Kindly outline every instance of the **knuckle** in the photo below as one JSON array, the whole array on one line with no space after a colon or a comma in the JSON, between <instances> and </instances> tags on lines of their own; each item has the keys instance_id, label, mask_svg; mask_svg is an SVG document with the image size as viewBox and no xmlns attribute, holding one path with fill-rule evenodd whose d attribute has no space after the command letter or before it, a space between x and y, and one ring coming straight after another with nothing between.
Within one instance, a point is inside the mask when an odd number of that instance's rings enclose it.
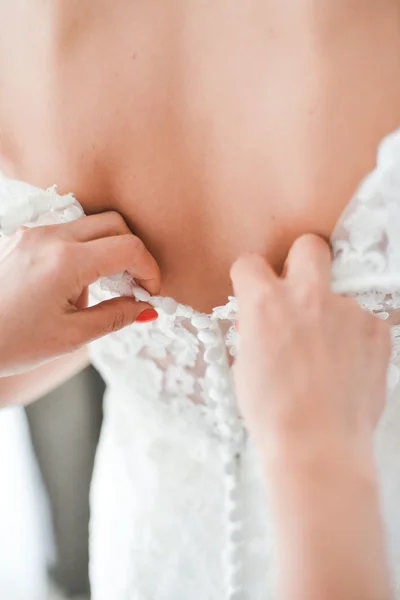
<instances>
[{"instance_id":1,"label":"knuckle","mask_svg":"<svg viewBox=\"0 0 400 600\"><path fill-rule=\"evenodd\" d=\"M125 227L126 227L126 223L124 219L121 214L116 211L113 210L106 213L105 214L107 219L109 223L116 226L120 228Z\"/></svg>"},{"instance_id":2,"label":"knuckle","mask_svg":"<svg viewBox=\"0 0 400 600\"><path fill-rule=\"evenodd\" d=\"M29 245L35 244L42 241L44 237L44 227L38 227L34 228L20 228L14 235L17 246L22 247L26 247L24 246Z\"/></svg>"},{"instance_id":3,"label":"knuckle","mask_svg":"<svg viewBox=\"0 0 400 600\"><path fill-rule=\"evenodd\" d=\"M51 251L48 255L48 261L53 269L58 269L62 268L71 263L74 259L74 254L72 245L61 240L54 240L51 245Z\"/></svg>"},{"instance_id":4,"label":"knuckle","mask_svg":"<svg viewBox=\"0 0 400 600\"><path fill-rule=\"evenodd\" d=\"M110 333L118 331L123 328L126 322L125 315L122 310L118 310L113 316L110 322L109 331Z\"/></svg>"},{"instance_id":5,"label":"knuckle","mask_svg":"<svg viewBox=\"0 0 400 600\"><path fill-rule=\"evenodd\" d=\"M133 235L130 235L128 239L128 243L130 246L132 254L141 254L145 252L146 248L144 242L139 238Z\"/></svg>"},{"instance_id":6,"label":"knuckle","mask_svg":"<svg viewBox=\"0 0 400 600\"><path fill-rule=\"evenodd\" d=\"M46 258L51 257L52 253L53 238L50 234L48 226L37 226L39 227L27 228L21 228L13 236L15 248L33 257L37 255L38 253Z\"/></svg>"},{"instance_id":7,"label":"knuckle","mask_svg":"<svg viewBox=\"0 0 400 600\"><path fill-rule=\"evenodd\" d=\"M240 284L250 273L254 276L255 273L259 274L263 272L264 264L264 259L260 255L253 253L246 253L237 258L231 267L230 272L231 277L233 281ZM260 280L262 279L260 274L259 276Z\"/></svg>"},{"instance_id":8,"label":"knuckle","mask_svg":"<svg viewBox=\"0 0 400 600\"><path fill-rule=\"evenodd\" d=\"M54 244L61 238L60 225L41 225L34 227L28 227L19 229L16 234L18 243L25 246L26 245L30 247L35 245Z\"/></svg>"}]
</instances>

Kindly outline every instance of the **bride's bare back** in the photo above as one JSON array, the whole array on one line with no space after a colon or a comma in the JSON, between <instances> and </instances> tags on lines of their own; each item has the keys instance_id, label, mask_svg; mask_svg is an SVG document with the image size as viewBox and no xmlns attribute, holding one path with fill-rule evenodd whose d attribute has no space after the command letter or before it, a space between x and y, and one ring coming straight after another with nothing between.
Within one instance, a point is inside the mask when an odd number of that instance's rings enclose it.
<instances>
[{"instance_id":1,"label":"bride's bare back","mask_svg":"<svg viewBox=\"0 0 400 600\"><path fill-rule=\"evenodd\" d=\"M161 266L164 293L205 312L225 300L230 291L229 266L238 254L251 249L266 253L278 269L294 237L309 230L328 236L360 179L373 167L378 140L400 125L400 6L398 0L303 0L293 3L274 0L219 0L212 2L190 0L150 1L111 0L52 2L18 0L0 3L0 166L10 175L43 187L57 183L62 192L73 191L89 214L114 208L122 213L136 234L142 238Z\"/></svg>"}]
</instances>

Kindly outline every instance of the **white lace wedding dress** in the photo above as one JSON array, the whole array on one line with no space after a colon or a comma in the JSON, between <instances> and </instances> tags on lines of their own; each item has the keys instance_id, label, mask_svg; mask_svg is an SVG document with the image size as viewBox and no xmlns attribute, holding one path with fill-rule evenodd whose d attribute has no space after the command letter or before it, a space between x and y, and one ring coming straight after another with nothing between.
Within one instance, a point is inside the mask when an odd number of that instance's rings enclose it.
<instances>
[{"instance_id":1,"label":"white lace wedding dress","mask_svg":"<svg viewBox=\"0 0 400 600\"><path fill-rule=\"evenodd\" d=\"M229 354L235 355L238 335L234 327L236 304L234 297L210 315L202 315L167 298L151 298L161 315L157 323L134 325L91 345L93 360L108 384L105 400L105 419L97 456L92 491L91 544L91 572L93 600L265 600L273 597L273 544L268 513L268 503L256 457L237 411L230 373ZM356 296L365 307L387 318L400 307L400 130L388 137L379 148L376 170L364 181L331 237L334 253L333 290ZM383 504L394 583L400 599L400 397L392 392L377 435L377 454L382 480ZM0 230L11 235L19 225L61 222L81 217L84 212L72 196L59 197L54 189L44 191L0 175ZM100 301L115 293L132 294L145 298L147 294L122 275L93 285L93 298ZM393 326L393 354L388 386L395 389L399 380L400 348L400 329Z\"/></svg>"}]
</instances>

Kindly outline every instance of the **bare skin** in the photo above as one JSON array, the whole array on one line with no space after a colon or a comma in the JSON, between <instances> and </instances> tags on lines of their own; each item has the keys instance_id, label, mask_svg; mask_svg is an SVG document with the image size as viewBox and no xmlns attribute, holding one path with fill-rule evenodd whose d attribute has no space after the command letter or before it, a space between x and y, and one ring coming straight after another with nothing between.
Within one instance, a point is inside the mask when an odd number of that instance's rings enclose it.
<instances>
[{"instance_id":1,"label":"bare skin","mask_svg":"<svg viewBox=\"0 0 400 600\"><path fill-rule=\"evenodd\" d=\"M8 175L44 187L57 183L61 192L73 191L89 214L116 209L155 258L161 268L161 292L205 312L225 302L232 289L228 274L231 265L242 252L259 251L278 272L294 240L303 233L316 233L327 239L360 180L375 165L376 147L383 136L400 126L400 0L301 0L293 3L274 0L222 0L207 3L196 0L171 0L167 3L115 0L51 0L0 0L0 166ZM33 374L0 381L0 401L27 402L49 390L48 373ZM78 367L76 357L63 358L54 383Z\"/></svg>"},{"instance_id":2,"label":"bare skin","mask_svg":"<svg viewBox=\"0 0 400 600\"><path fill-rule=\"evenodd\" d=\"M279 269L293 240L306 231L328 237L360 179L374 166L377 142L400 124L400 10L398 0L333 0L284 3L271 0L200 2L196 0L173 0L167 3L100 0L96 2L19 0L12 3L0 1L0 163L7 174L44 187L57 183L62 192L73 191L89 214L111 209L119 211L159 263L162 275L162 292L205 312L225 301L230 292L229 267L242 251L258 251Z\"/></svg>"}]
</instances>

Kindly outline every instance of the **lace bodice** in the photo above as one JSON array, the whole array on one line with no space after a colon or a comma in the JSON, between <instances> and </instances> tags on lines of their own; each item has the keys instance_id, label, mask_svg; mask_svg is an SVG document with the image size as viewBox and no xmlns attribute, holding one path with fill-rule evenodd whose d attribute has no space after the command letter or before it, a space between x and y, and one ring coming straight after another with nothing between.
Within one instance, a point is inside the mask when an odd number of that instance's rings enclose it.
<instances>
[{"instance_id":1,"label":"lace bodice","mask_svg":"<svg viewBox=\"0 0 400 600\"><path fill-rule=\"evenodd\" d=\"M111 474L119 473L116 488L121 485L121 494L129 495L132 510L145 520L149 506L143 507L157 488L163 489L162 502L177 501L162 514L171 522L175 522L179 509L183 515L186 510L172 484L185 496L183 489L189 480L200 505L205 499L207 485L214 487L208 493L214 504L208 507L206 526L216 530L207 534L219 549L210 563L198 555L210 551L199 542L202 532L193 531L192 513L187 514L188 528L199 547L197 557L188 568L188 582L179 584L179 593L169 576L161 577L164 586L161 592L154 581L144 583L141 573L147 571L138 558L146 548L155 568L160 569L162 549L155 541L160 533L150 528L133 540L116 542L127 548L111 587L108 580L98 586L95 598L178 600L185 598L208 600L225 597L231 600L265 598L267 576L264 569L255 567L267 554L270 560L270 543L262 516L249 527L246 523L248 512L261 514L261 500L255 508L254 497L263 498L251 447L237 410L230 369L231 358L237 352L238 334L234 326L237 309L234 297L208 315L202 314L169 298L151 297L124 274L98 281L91 289L92 302L100 301L117 294L129 294L148 301L156 307L160 316L155 323L133 325L92 345L92 356L110 389L106 405L105 428L99 462L112 464L104 448L111 454L119 447L125 470L113 463ZM363 182L346 209L332 236L333 262L333 291L354 295L361 304L381 317L396 319L396 312L400 307L400 129L384 140L379 148L376 168ZM22 225L34 226L70 221L83 216L83 209L72 195L59 196L55 187L45 191L0 175L0 234L11 235ZM393 360L389 373L389 387L394 389L400 378L400 326L393 325ZM197 579L203 568L207 569L211 584L206 586ZM149 483L149 472L137 464L138 456L158 481ZM158 470L161 465L171 470L169 484ZM175 568L180 569L185 560L177 550ZM192 473L193 464L198 469L203 488ZM162 531L166 524L152 514L152 518ZM143 480L153 490L149 496L142 488ZM107 497L111 492L103 484L98 486ZM257 480L257 493L249 491L254 487L250 480ZM117 528L114 523L108 534L111 538ZM185 547L189 557L192 545L188 542ZM243 589L255 591L244 596ZM140 486L135 495L135 481ZM136 523L131 529L139 532ZM181 526L180 534L186 539ZM164 539L167 547L172 543Z\"/></svg>"}]
</instances>

